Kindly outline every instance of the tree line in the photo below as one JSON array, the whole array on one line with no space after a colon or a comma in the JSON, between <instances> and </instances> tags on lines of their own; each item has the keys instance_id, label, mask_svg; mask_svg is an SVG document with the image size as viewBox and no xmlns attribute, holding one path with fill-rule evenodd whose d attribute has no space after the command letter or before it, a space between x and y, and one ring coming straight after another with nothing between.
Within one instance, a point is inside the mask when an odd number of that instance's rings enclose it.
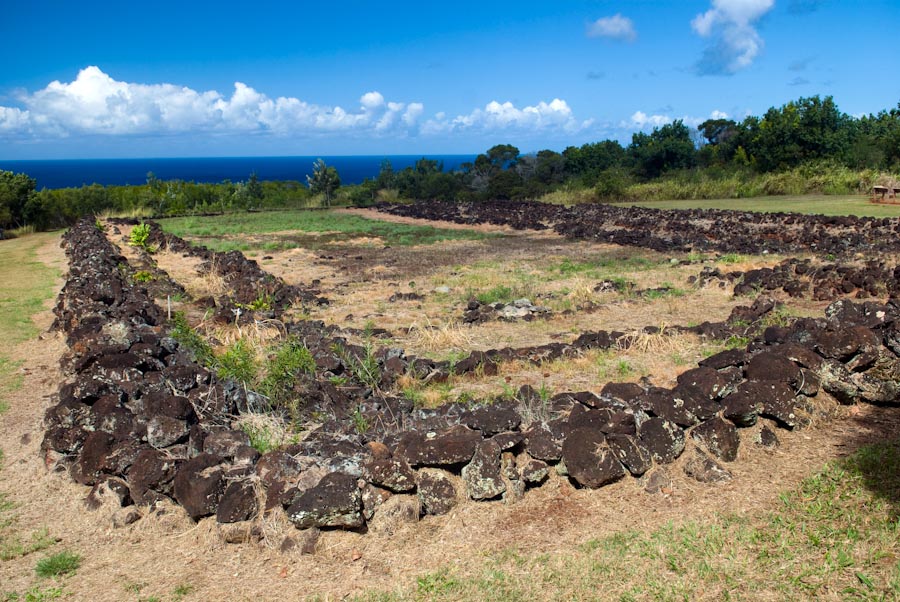
<instances>
[{"instance_id":1,"label":"tree line","mask_svg":"<svg viewBox=\"0 0 900 602\"><path fill-rule=\"evenodd\" d=\"M147 211L155 216L304 206L317 201L326 206L333 200L363 206L383 200L414 199L470 200L539 198L563 188L585 190L596 200L615 199L644 194L658 182L676 182L682 187L662 187L663 194L697 196L708 194L735 196L782 192L785 178L770 178L757 187L742 184L762 175L793 173L799 178L823 180L823 173L849 174L833 191L872 184L853 170L899 172L900 168L900 107L856 118L841 112L831 96L799 99L739 121L725 118L710 119L693 128L678 120L654 129L651 133L635 132L628 146L611 139L570 147L561 152L546 150L524 155L512 144L495 145L455 171L445 171L442 163L423 157L412 166L396 172L388 160L382 163L379 174L356 185L341 187L337 170L318 160L307 183L259 181L252 173L246 182L202 183L160 180L149 174L145 186L86 186L74 188L35 191L35 181L26 175L0 171L0 228L30 225L40 230L65 226L81 215L104 212Z\"/></svg>"}]
</instances>

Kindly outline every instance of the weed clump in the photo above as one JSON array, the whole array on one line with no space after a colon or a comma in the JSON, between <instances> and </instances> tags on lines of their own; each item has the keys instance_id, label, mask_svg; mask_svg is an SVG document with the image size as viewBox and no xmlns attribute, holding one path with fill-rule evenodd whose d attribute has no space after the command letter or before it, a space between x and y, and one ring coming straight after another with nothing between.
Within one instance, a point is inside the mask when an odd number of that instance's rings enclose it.
<instances>
[{"instance_id":1,"label":"weed clump","mask_svg":"<svg viewBox=\"0 0 900 602\"><path fill-rule=\"evenodd\" d=\"M74 573L81 565L82 559L81 555L69 551L65 551L53 555L43 559L38 562L35 569L37 575L44 578L55 577Z\"/></svg>"}]
</instances>

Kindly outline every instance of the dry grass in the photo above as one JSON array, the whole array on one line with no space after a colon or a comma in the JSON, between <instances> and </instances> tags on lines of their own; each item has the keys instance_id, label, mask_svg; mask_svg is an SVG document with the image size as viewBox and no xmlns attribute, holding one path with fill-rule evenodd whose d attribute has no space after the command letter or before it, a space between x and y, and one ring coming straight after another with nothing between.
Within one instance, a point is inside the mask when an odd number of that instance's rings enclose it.
<instances>
[{"instance_id":1,"label":"dry grass","mask_svg":"<svg viewBox=\"0 0 900 602\"><path fill-rule=\"evenodd\" d=\"M215 263L208 269L201 269L202 260L194 257L186 257L181 254L167 250L163 250L156 253L154 257L158 266L169 274L171 278L180 283L191 297L196 299L210 296L214 298L218 298L228 293L229 288L224 278L217 273Z\"/></svg>"},{"instance_id":2,"label":"dry grass","mask_svg":"<svg viewBox=\"0 0 900 602\"><path fill-rule=\"evenodd\" d=\"M410 326L409 334L415 343L416 348L433 352L438 351L459 351L471 348L472 341L467 327L452 319L444 324L434 325L426 315L424 327L415 323Z\"/></svg>"}]
</instances>

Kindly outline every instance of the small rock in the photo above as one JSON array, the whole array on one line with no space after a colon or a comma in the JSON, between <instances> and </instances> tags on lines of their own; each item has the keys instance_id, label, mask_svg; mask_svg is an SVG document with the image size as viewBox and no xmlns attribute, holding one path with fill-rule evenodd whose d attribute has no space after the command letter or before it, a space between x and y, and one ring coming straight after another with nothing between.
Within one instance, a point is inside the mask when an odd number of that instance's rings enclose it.
<instances>
[{"instance_id":1,"label":"small rock","mask_svg":"<svg viewBox=\"0 0 900 602\"><path fill-rule=\"evenodd\" d=\"M457 503L457 491L453 482L446 472L434 470L424 470L419 472L417 488L417 494L420 505L420 514L425 515L442 515L450 511Z\"/></svg>"},{"instance_id":2,"label":"small rock","mask_svg":"<svg viewBox=\"0 0 900 602\"><path fill-rule=\"evenodd\" d=\"M142 517L141 513L134 508L123 508L113 514L112 520L114 528L121 528L134 523L141 519Z\"/></svg>"},{"instance_id":3,"label":"small rock","mask_svg":"<svg viewBox=\"0 0 900 602\"><path fill-rule=\"evenodd\" d=\"M482 500L489 499L499 496L505 491L506 487L500 475L501 464L500 449L496 442L489 440L485 440L478 445L470 463L462 469L462 478L466 484L468 496L474 500Z\"/></svg>"},{"instance_id":4,"label":"small rock","mask_svg":"<svg viewBox=\"0 0 900 602\"><path fill-rule=\"evenodd\" d=\"M699 450L695 450L695 456L689 460L684 467L684 472L696 480L703 483L714 483L730 481L733 475L725 468L720 465L711 458Z\"/></svg>"}]
</instances>

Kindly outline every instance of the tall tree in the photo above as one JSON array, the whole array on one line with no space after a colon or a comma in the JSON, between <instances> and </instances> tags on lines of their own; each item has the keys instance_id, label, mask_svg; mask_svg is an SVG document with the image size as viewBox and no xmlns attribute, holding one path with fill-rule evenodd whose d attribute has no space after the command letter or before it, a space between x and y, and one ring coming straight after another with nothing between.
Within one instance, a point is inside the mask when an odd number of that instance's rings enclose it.
<instances>
[{"instance_id":1,"label":"tall tree","mask_svg":"<svg viewBox=\"0 0 900 602\"><path fill-rule=\"evenodd\" d=\"M313 174L307 176L307 183L312 193L324 195L324 206L329 207L332 199L341 184L340 178L336 169L331 166L327 166L325 162L320 157L313 165Z\"/></svg>"}]
</instances>

